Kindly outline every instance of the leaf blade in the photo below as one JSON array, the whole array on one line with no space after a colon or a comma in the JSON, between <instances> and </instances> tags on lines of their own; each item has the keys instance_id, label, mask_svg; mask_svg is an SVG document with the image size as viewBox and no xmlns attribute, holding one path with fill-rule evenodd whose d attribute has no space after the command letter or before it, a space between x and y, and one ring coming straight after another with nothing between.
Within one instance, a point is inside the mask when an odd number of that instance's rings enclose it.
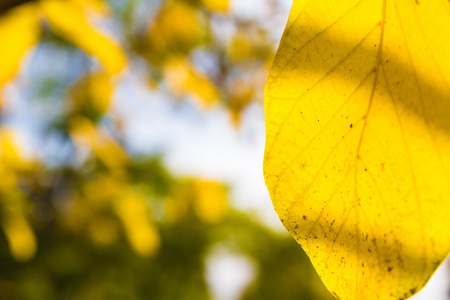
<instances>
[{"instance_id":1,"label":"leaf blade","mask_svg":"<svg viewBox=\"0 0 450 300\"><path fill-rule=\"evenodd\" d=\"M341 1L330 8L326 2L295 2L265 89L266 134L267 138L264 165L265 179L275 208L286 227L307 252L329 290L343 299L395 299L408 297L420 289L449 251L450 241L445 235L445 215L449 213L448 194L448 156L450 123L445 116L449 111L448 94L450 67L444 53L450 49L449 43L435 37L436 28L448 33L450 26L439 21L433 24L432 15L449 16L449 4L441 0L418 5L413 1ZM442 63L426 64L431 58ZM424 39L430 46L423 50Z\"/></svg>"}]
</instances>

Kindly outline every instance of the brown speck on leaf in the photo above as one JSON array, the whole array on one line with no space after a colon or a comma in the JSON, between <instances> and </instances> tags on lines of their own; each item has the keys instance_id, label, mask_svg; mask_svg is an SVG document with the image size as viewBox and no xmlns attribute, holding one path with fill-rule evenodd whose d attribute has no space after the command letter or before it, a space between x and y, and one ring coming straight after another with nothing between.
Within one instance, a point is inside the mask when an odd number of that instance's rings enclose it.
<instances>
[{"instance_id":1,"label":"brown speck on leaf","mask_svg":"<svg viewBox=\"0 0 450 300\"><path fill-rule=\"evenodd\" d=\"M302 218L304 219L302 220L307 220L307 216L305 215L304 214Z\"/></svg>"},{"instance_id":2,"label":"brown speck on leaf","mask_svg":"<svg viewBox=\"0 0 450 300\"><path fill-rule=\"evenodd\" d=\"M417 288L414 288L410 289L410 291L411 295L415 294L417 290Z\"/></svg>"},{"instance_id":3,"label":"brown speck on leaf","mask_svg":"<svg viewBox=\"0 0 450 300\"><path fill-rule=\"evenodd\" d=\"M393 270L393 267L388 267L387 271L390 272Z\"/></svg>"},{"instance_id":4,"label":"brown speck on leaf","mask_svg":"<svg viewBox=\"0 0 450 300\"><path fill-rule=\"evenodd\" d=\"M350 128L354 127L353 126L353 124L350 124Z\"/></svg>"}]
</instances>

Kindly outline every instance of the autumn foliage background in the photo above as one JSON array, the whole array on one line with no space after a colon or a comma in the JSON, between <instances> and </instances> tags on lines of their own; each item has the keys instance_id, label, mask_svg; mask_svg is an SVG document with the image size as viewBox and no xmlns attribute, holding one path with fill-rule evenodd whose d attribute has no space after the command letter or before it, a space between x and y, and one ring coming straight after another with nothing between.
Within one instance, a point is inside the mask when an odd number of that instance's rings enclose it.
<instances>
[{"instance_id":1,"label":"autumn foliage background","mask_svg":"<svg viewBox=\"0 0 450 300\"><path fill-rule=\"evenodd\" d=\"M274 36L273 29L277 14L286 9L280 1L266 1L266 15L274 16L272 22L234 13L228 0L127 1L74 0L66 1L45 0L28 2L8 9L2 5L0 20L0 85L1 89L0 172L0 299L330 299L303 253L292 238L269 229L254 210L238 210L230 199L232 186L216 179L175 174L167 168L164 146L136 147L140 138L136 131L147 130L144 125L136 125L134 114L140 110L139 94L146 101L167 101L166 107L181 118L187 109L199 118L212 112L224 112L237 135L246 140L242 127L247 109L261 111L263 86L280 36ZM242 288L230 288L220 276L236 277L244 271ZM238 262L238 268L224 273L220 266Z\"/></svg>"}]
</instances>

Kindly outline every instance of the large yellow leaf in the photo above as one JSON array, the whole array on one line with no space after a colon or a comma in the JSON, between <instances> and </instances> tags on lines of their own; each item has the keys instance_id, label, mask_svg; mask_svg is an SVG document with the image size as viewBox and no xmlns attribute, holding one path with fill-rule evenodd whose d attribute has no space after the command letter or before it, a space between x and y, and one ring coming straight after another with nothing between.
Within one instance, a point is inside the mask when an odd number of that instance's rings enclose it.
<instances>
[{"instance_id":1,"label":"large yellow leaf","mask_svg":"<svg viewBox=\"0 0 450 300\"><path fill-rule=\"evenodd\" d=\"M337 297L343 299L405 299L419 290L450 251L449 219L450 209L450 2L446 0L377 0L313 1L295 0L265 91L265 104L267 139L264 164L265 178L275 208L285 226L307 253L326 286Z\"/></svg>"}]
</instances>

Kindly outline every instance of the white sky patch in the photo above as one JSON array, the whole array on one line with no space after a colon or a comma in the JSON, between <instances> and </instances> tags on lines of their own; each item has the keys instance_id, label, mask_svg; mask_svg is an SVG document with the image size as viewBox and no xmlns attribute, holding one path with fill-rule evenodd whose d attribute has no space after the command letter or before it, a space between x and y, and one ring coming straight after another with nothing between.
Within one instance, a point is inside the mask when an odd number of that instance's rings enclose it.
<instances>
[{"instance_id":1,"label":"white sky patch","mask_svg":"<svg viewBox=\"0 0 450 300\"><path fill-rule=\"evenodd\" d=\"M272 1L250 0L244 0L246 1L239 0L231 1L231 11L238 17L242 19L259 19L270 14L271 10L270 3ZM285 1L280 1L283 2Z\"/></svg>"},{"instance_id":2,"label":"white sky patch","mask_svg":"<svg viewBox=\"0 0 450 300\"><path fill-rule=\"evenodd\" d=\"M223 250L221 251L214 251L207 257L206 270L206 278L214 300L238 300L247 286L251 283L255 276L256 272L256 267L253 261L244 255L232 254Z\"/></svg>"}]
</instances>

